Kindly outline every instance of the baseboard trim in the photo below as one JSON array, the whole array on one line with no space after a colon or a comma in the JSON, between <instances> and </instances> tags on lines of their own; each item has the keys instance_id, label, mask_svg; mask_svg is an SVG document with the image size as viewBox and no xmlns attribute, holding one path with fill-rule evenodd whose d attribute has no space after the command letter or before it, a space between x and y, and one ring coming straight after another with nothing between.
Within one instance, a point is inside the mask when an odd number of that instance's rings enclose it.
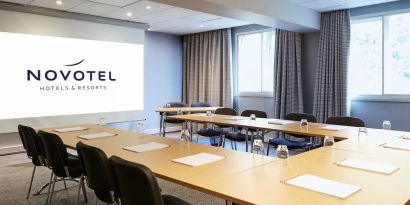
<instances>
[{"instance_id":1,"label":"baseboard trim","mask_svg":"<svg viewBox=\"0 0 410 205\"><path fill-rule=\"evenodd\" d=\"M0 156L4 156L8 155L24 153L25 151L23 147L23 145L16 145L14 146L0 147Z\"/></svg>"}]
</instances>

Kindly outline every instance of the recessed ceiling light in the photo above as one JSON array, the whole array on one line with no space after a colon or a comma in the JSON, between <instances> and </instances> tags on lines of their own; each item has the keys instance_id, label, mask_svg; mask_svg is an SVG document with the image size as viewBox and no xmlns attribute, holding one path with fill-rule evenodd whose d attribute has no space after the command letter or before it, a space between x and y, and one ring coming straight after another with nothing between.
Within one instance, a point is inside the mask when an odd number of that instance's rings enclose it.
<instances>
[{"instance_id":1,"label":"recessed ceiling light","mask_svg":"<svg viewBox=\"0 0 410 205\"><path fill-rule=\"evenodd\" d=\"M151 8L151 6L147 5L146 8L148 10L152 9Z\"/></svg>"},{"instance_id":2,"label":"recessed ceiling light","mask_svg":"<svg viewBox=\"0 0 410 205\"><path fill-rule=\"evenodd\" d=\"M125 14L129 17L131 17L133 14L130 12L128 12Z\"/></svg>"},{"instance_id":3,"label":"recessed ceiling light","mask_svg":"<svg viewBox=\"0 0 410 205\"><path fill-rule=\"evenodd\" d=\"M146 29L149 31L151 31L151 28Z\"/></svg>"},{"instance_id":4,"label":"recessed ceiling light","mask_svg":"<svg viewBox=\"0 0 410 205\"><path fill-rule=\"evenodd\" d=\"M57 0L56 3L58 5L62 5L63 2L61 0Z\"/></svg>"},{"instance_id":5,"label":"recessed ceiling light","mask_svg":"<svg viewBox=\"0 0 410 205\"><path fill-rule=\"evenodd\" d=\"M201 28L203 28L205 26L201 24L201 25L198 26Z\"/></svg>"}]
</instances>

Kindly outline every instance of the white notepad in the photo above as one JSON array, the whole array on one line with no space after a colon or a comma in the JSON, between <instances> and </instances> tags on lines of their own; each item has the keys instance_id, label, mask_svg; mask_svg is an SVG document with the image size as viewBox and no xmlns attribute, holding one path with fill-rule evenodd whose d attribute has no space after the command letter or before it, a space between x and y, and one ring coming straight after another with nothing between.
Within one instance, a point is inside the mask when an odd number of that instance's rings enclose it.
<instances>
[{"instance_id":1,"label":"white notepad","mask_svg":"<svg viewBox=\"0 0 410 205\"><path fill-rule=\"evenodd\" d=\"M359 169L369 171L385 174L391 174L397 170L399 169L399 167L391 165L382 164L366 161L355 159L347 159L335 164L342 166Z\"/></svg>"},{"instance_id":2,"label":"white notepad","mask_svg":"<svg viewBox=\"0 0 410 205\"><path fill-rule=\"evenodd\" d=\"M313 175L307 174L305 174L285 181L285 184L288 184L314 191L322 193L344 199L361 189L361 187L353 185L343 183L331 180L318 177Z\"/></svg>"},{"instance_id":3,"label":"white notepad","mask_svg":"<svg viewBox=\"0 0 410 205\"><path fill-rule=\"evenodd\" d=\"M242 120L249 119L249 117L235 116L231 117L225 118L225 120Z\"/></svg>"},{"instance_id":4,"label":"white notepad","mask_svg":"<svg viewBox=\"0 0 410 205\"><path fill-rule=\"evenodd\" d=\"M200 153L198 154L192 155L176 159L171 160L174 162L175 162L190 166L194 167L210 163L224 159L224 156L222 156L206 153Z\"/></svg>"},{"instance_id":5,"label":"white notepad","mask_svg":"<svg viewBox=\"0 0 410 205\"><path fill-rule=\"evenodd\" d=\"M147 143L134 146L126 147L122 148L125 150L136 152L138 153L143 152L155 150L162 149L168 147L169 147L169 145L160 143L152 142L148 143Z\"/></svg>"},{"instance_id":6,"label":"white notepad","mask_svg":"<svg viewBox=\"0 0 410 205\"><path fill-rule=\"evenodd\" d=\"M410 151L410 144L408 140L396 140L398 141L390 142L389 142L383 145L384 148L388 148L401 150Z\"/></svg>"},{"instance_id":7,"label":"white notepad","mask_svg":"<svg viewBox=\"0 0 410 205\"><path fill-rule=\"evenodd\" d=\"M100 133L88 134L84 135L80 135L77 137L84 139L94 139L108 137L114 136L118 135L113 133L107 132L98 132Z\"/></svg>"},{"instance_id":8,"label":"white notepad","mask_svg":"<svg viewBox=\"0 0 410 205\"><path fill-rule=\"evenodd\" d=\"M336 125L327 125L329 126L320 127L320 129L324 130L335 131L339 131L348 127L344 126Z\"/></svg>"},{"instance_id":9,"label":"white notepad","mask_svg":"<svg viewBox=\"0 0 410 205\"><path fill-rule=\"evenodd\" d=\"M54 131L61 133L69 132L78 131L88 130L90 128L80 127L68 127L70 128L66 128L54 129Z\"/></svg>"},{"instance_id":10,"label":"white notepad","mask_svg":"<svg viewBox=\"0 0 410 205\"><path fill-rule=\"evenodd\" d=\"M268 124L283 125L285 125L295 123L295 121L288 120L274 119L268 119Z\"/></svg>"}]
</instances>

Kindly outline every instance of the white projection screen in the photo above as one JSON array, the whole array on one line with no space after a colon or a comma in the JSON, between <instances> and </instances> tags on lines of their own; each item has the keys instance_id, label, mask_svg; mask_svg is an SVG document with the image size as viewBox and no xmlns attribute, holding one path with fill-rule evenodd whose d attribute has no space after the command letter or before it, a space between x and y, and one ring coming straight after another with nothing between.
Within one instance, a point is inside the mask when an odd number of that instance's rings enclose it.
<instances>
[{"instance_id":1,"label":"white projection screen","mask_svg":"<svg viewBox=\"0 0 410 205\"><path fill-rule=\"evenodd\" d=\"M40 26L27 32L27 24L16 29L18 25L13 25L13 29L1 29L0 34L0 91L2 98L0 109L0 133L15 132L18 124L26 124L37 128L69 124L96 123L102 117L107 122L133 121L143 119L144 61L143 30L135 28L126 28L117 26L57 18L7 11L0 11L0 20L3 15L11 14L18 19L33 18L38 21ZM40 25L58 23L75 31L70 33L59 31L59 26L53 31ZM0 28L3 28L4 21L0 21ZM132 36L143 39L134 40ZM87 31L78 30L87 27ZM93 31L89 28L97 28Z\"/></svg>"}]
</instances>

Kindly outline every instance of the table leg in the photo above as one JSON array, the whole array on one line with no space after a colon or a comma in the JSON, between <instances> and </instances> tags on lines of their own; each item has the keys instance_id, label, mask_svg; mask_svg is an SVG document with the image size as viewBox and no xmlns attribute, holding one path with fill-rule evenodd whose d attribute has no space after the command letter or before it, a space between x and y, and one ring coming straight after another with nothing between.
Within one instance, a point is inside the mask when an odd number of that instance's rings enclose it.
<instances>
[{"instance_id":1,"label":"table leg","mask_svg":"<svg viewBox=\"0 0 410 205\"><path fill-rule=\"evenodd\" d=\"M160 118L160 122L159 135L160 137L162 135L162 131L163 127L162 128L163 124L163 115L161 112Z\"/></svg>"},{"instance_id":2,"label":"table leg","mask_svg":"<svg viewBox=\"0 0 410 205\"><path fill-rule=\"evenodd\" d=\"M248 133L248 128L245 128L246 136L245 146L246 148L246 152L248 152L248 142L249 138Z\"/></svg>"}]
</instances>

